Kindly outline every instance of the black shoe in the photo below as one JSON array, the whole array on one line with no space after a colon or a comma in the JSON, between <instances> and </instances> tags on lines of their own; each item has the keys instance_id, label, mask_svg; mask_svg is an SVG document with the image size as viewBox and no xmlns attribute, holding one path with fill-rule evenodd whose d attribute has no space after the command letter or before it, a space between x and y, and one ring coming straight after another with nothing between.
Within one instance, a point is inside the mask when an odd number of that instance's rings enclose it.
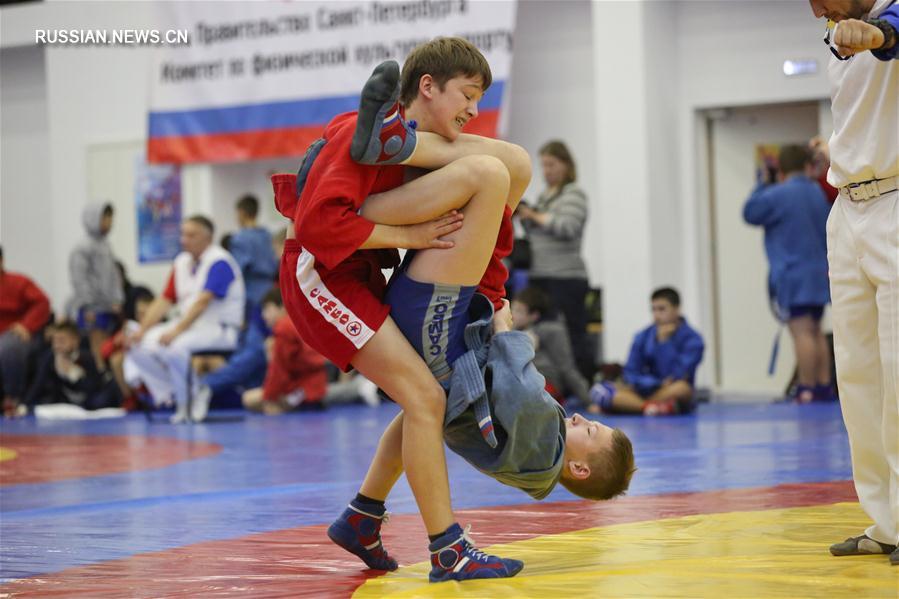
<instances>
[{"instance_id":1,"label":"black shoe","mask_svg":"<svg viewBox=\"0 0 899 599\"><path fill-rule=\"evenodd\" d=\"M891 562L895 564L893 555L896 555L896 560L899 561L899 555L897 555L897 546L878 542L870 538L866 535L862 535L857 537L847 539L843 542L835 544L830 546L831 555L838 556L868 555L877 554L890 554Z\"/></svg>"},{"instance_id":2,"label":"black shoe","mask_svg":"<svg viewBox=\"0 0 899 599\"><path fill-rule=\"evenodd\" d=\"M899 548L895 549L894 549L890 555L890 561L891 565L895 566L899 566Z\"/></svg>"}]
</instances>

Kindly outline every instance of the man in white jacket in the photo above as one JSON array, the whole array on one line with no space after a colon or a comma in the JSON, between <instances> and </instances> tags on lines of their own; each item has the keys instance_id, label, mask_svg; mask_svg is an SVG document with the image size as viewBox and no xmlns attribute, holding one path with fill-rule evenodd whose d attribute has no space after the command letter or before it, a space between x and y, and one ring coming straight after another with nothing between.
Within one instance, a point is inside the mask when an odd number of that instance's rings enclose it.
<instances>
[{"instance_id":1,"label":"man in white jacket","mask_svg":"<svg viewBox=\"0 0 899 599\"><path fill-rule=\"evenodd\" d=\"M221 247L212 244L214 229L212 222L204 216L192 216L184 221L181 228L182 252L175 258L165 291L154 300L137 330L129 339L128 358L136 368L157 404L173 399L177 407L172 422L187 421L187 395L198 390L187 390L191 353L200 350L232 350L236 347L239 331L244 319L245 288L240 269L233 257ZM200 421L205 418L208 407L208 396L203 396L193 403L190 419ZM160 322L174 305L178 315L167 323Z\"/></svg>"},{"instance_id":2,"label":"man in white jacket","mask_svg":"<svg viewBox=\"0 0 899 599\"><path fill-rule=\"evenodd\" d=\"M849 437L855 485L860 504L874 523L862 534L830 547L833 555L890 554L890 563L899 565L899 363L899 161L899 62L897 58L897 30L899 26L899 9L894 0L810 0L815 16L838 22L834 31L829 28L826 40L833 44L828 73L831 85L834 131L829 143L831 165L827 181L840 192L826 225L837 377L843 414Z\"/></svg>"}]
</instances>

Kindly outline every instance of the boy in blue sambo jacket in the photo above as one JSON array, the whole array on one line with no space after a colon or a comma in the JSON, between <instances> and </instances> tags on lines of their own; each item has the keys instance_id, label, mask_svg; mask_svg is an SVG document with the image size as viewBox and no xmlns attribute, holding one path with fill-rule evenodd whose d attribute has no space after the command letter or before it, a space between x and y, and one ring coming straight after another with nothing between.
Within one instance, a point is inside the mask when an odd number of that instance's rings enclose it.
<instances>
[{"instance_id":1,"label":"boy in blue sambo jacket","mask_svg":"<svg viewBox=\"0 0 899 599\"><path fill-rule=\"evenodd\" d=\"M592 400L591 412L640 413L647 415L667 415L692 411L695 373L704 353L704 343L701 335L690 326L680 313L680 297L676 290L665 286L652 292L651 301L654 324L635 334L627 362L623 369L623 383L600 382L594 385L589 392Z\"/></svg>"}]
</instances>

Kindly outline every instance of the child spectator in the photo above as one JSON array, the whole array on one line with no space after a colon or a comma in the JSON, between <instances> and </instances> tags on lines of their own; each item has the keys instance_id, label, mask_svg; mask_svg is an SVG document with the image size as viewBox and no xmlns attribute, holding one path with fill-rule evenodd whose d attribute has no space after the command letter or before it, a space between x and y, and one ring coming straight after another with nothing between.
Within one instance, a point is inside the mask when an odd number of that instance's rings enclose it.
<instances>
[{"instance_id":1,"label":"child spectator","mask_svg":"<svg viewBox=\"0 0 899 599\"><path fill-rule=\"evenodd\" d=\"M566 396L574 395L585 407L590 404L588 382L577 368L571 348L571 343L566 326L558 320L545 318L550 312L550 299L537 287L528 287L517 294L512 303L512 311L514 328L531 334L535 347L534 365L545 378L547 391L560 403Z\"/></svg>"},{"instance_id":2,"label":"child spectator","mask_svg":"<svg viewBox=\"0 0 899 599\"><path fill-rule=\"evenodd\" d=\"M127 335L139 328L139 323L144 317L154 298L153 293L143 287L135 287L134 297L130 300L133 305L133 318L126 321L116 334L105 341L101 348L101 354L112 374L123 399L123 407L128 410L133 410L137 408L134 390L141 384L132 364L127 360L125 342Z\"/></svg>"},{"instance_id":3,"label":"child spectator","mask_svg":"<svg viewBox=\"0 0 899 599\"><path fill-rule=\"evenodd\" d=\"M98 368L103 368L101 349L103 342L119 327L124 300L123 282L107 237L112 228L113 218L113 207L108 203L89 203L82 211L82 220L87 236L71 253L69 259L69 273L74 292L72 307L76 312L78 327L88 335L91 352Z\"/></svg>"},{"instance_id":4,"label":"child spectator","mask_svg":"<svg viewBox=\"0 0 899 599\"><path fill-rule=\"evenodd\" d=\"M700 334L690 327L679 311L680 297L676 290L666 287L655 290L652 294L651 301L654 324L641 331L635 336L623 374L624 385L605 382L598 383L591 388L590 395L593 402L590 411L596 414L600 411L654 415L663 415L693 411L694 375L703 355L704 343Z\"/></svg>"},{"instance_id":5,"label":"child spectator","mask_svg":"<svg viewBox=\"0 0 899 599\"><path fill-rule=\"evenodd\" d=\"M127 272L123 263L117 260L116 264L122 283L124 302L122 312L122 316L125 321L130 320L139 320L135 318L136 308L136 303L139 298L148 296L153 297L152 291L144 285L140 284L134 284L128 277Z\"/></svg>"},{"instance_id":6,"label":"child spectator","mask_svg":"<svg viewBox=\"0 0 899 599\"><path fill-rule=\"evenodd\" d=\"M38 404L68 403L90 410L118 406L119 399L114 386L109 383L97 369L95 361L90 353L82 351L78 326L72 321L66 320L53 325L51 335L52 349L41 357L35 379L26 397L26 403L31 411Z\"/></svg>"},{"instance_id":7,"label":"child spectator","mask_svg":"<svg viewBox=\"0 0 899 599\"><path fill-rule=\"evenodd\" d=\"M254 310L259 310L263 298L270 288L277 275L278 263L273 252L271 235L267 230L257 224L259 205L258 201L253 195L245 195L236 202L236 211L239 229L230 236L228 250L237 262L242 272L246 288L247 314L251 315Z\"/></svg>"},{"instance_id":8,"label":"child spectator","mask_svg":"<svg viewBox=\"0 0 899 599\"><path fill-rule=\"evenodd\" d=\"M246 391L243 396L243 404L248 409L274 415L297 409L323 409L322 400L327 392L327 376L324 358L303 342L286 312L279 288L272 288L263 299L262 312L265 322L272 331L272 335L267 341L268 367L263 387Z\"/></svg>"}]
</instances>

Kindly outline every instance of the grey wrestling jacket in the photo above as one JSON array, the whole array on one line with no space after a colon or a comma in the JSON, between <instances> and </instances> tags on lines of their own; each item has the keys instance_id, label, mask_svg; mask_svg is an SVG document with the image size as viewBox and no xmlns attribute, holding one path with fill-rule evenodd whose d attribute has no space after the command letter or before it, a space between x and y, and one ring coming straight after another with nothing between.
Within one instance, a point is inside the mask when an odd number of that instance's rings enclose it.
<instances>
[{"instance_id":1,"label":"grey wrestling jacket","mask_svg":"<svg viewBox=\"0 0 899 599\"><path fill-rule=\"evenodd\" d=\"M493 306L485 296L475 293L469 311L469 323L465 330L465 341L468 351L453 363L453 374L444 384L448 394L443 437L450 448L477 469L504 484L521 489L536 499L543 499L551 492L561 476L565 443L565 411L545 390L544 378L533 365L534 347L524 332L513 331L492 335Z\"/></svg>"}]
</instances>

